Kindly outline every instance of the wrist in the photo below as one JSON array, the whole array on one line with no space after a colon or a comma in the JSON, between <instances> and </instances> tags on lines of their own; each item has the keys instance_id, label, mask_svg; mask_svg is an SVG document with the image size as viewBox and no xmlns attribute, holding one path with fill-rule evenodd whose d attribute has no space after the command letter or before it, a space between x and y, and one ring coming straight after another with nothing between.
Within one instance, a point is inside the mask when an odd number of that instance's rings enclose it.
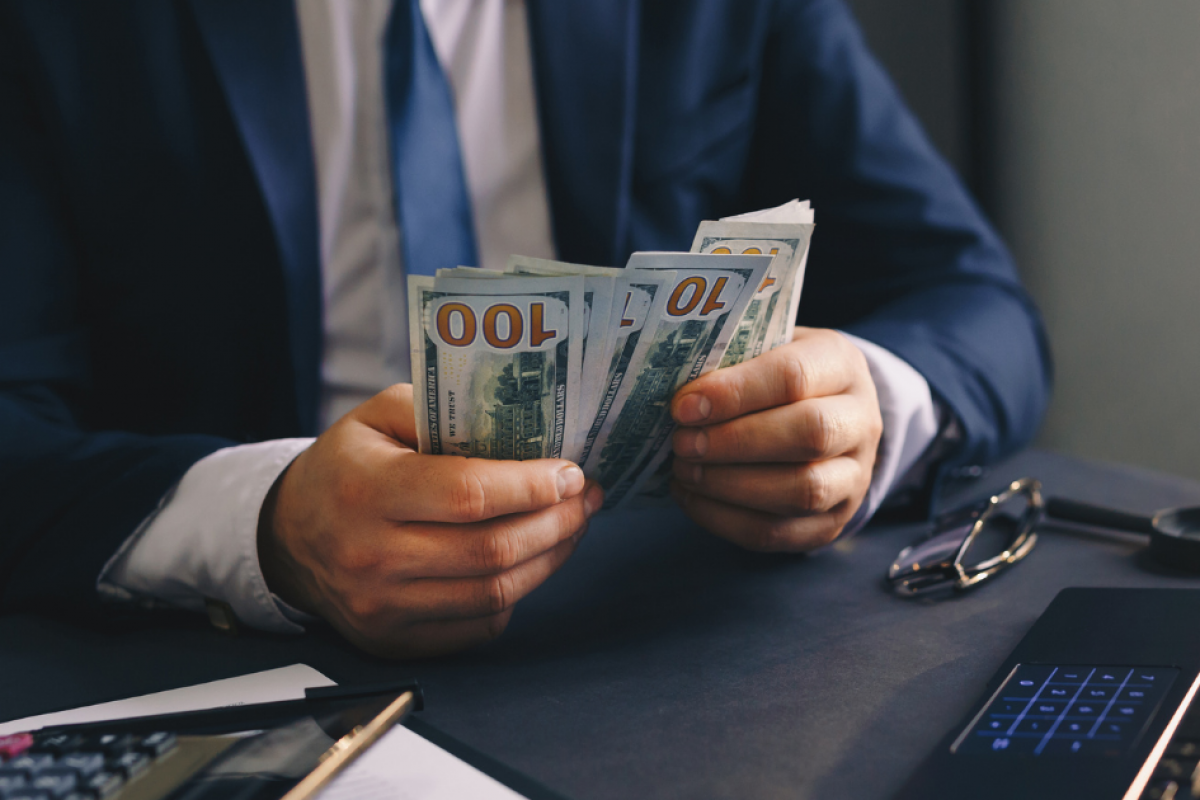
<instances>
[{"instance_id":1,"label":"wrist","mask_svg":"<svg viewBox=\"0 0 1200 800\"><path fill-rule=\"evenodd\" d=\"M299 576L302 568L286 547L282 533L285 526L280 510L280 499L285 481L293 465L289 465L276 480L265 497L259 515L257 531L257 550L261 570L269 591L285 603L304 613L315 614Z\"/></svg>"}]
</instances>

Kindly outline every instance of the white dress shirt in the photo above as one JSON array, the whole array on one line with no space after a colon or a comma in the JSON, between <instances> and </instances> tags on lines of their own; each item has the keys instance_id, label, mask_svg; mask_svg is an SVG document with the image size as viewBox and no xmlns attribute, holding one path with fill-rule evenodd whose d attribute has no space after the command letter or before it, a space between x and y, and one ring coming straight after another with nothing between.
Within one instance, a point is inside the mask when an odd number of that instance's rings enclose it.
<instances>
[{"instance_id":1,"label":"white dress shirt","mask_svg":"<svg viewBox=\"0 0 1200 800\"><path fill-rule=\"evenodd\" d=\"M388 385L409 380L408 328L401 240L393 208L383 78L383 38L392 0L297 0L319 195L321 259L325 306L321 398L321 429ZM453 93L465 172L482 267L500 269L511 252L552 259L555 254L543 168L524 0L421 0L422 12ZM225 448L197 462L104 568L98 582L99 591L114 598L159 602L202 611L207 597L228 603L244 625L279 632L301 632L303 617L269 593L257 557L257 522L263 499L279 475L313 440L289 439ZM885 431L868 497L848 533L862 526L938 436L938 413L926 381L910 365L880 346L851 337L866 357L878 390Z\"/></svg>"}]
</instances>

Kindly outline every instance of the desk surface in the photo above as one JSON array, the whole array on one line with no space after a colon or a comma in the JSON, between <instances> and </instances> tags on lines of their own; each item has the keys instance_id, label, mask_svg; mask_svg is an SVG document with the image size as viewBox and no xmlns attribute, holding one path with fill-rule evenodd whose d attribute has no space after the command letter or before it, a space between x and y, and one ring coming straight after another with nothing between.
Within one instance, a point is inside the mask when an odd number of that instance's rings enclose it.
<instances>
[{"instance_id":1,"label":"desk surface","mask_svg":"<svg viewBox=\"0 0 1200 800\"><path fill-rule=\"evenodd\" d=\"M426 686L425 720L573 798L699 797L882 798L893 792L978 697L986 681L1060 588L1071 586L1200 587L1200 580L1155 567L1131 538L1048 531L1030 558L989 587L937 605L895 599L882 589L881 574L920 526L871 530L812 558L747 554L701 533L673 511L596 522L569 564L519 606L508 632L496 644L459 657L398 665L361 656L328 632L293 639L256 635L225 637L198 625L104 633L29 616L0 617L0 720L170 688L298 662L308 663L340 683L415 676ZM1042 478L1048 493L1137 511L1200 502L1200 482L1031 451L992 471L968 491L978 496L1026 473Z\"/></svg>"}]
</instances>

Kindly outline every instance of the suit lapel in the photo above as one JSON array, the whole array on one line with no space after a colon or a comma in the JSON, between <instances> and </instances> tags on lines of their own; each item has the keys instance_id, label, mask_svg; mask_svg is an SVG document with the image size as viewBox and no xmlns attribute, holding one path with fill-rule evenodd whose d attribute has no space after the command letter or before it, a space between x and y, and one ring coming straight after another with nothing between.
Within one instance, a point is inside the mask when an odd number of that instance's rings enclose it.
<instances>
[{"instance_id":1,"label":"suit lapel","mask_svg":"<svg viewBox=\"0 0 1200 800\"><path fill-rule=\"evenodd\" d=\"M620 266L627 247L632 174L638 43L639 0L605 0L601 2L565 2L561 0L527 0L542 144L558 257L575 262Z\"/></svg>"},{"instance_id":2,"label":"suit lapel","mask_svg":"<svg viewBox=\"0 0 1200 800\"><path fill-rule=\"evenodd\" d=\"M298 416L305 433L316 430L322 326L321 293L316 185L299 30L292 0L256 0L248 3L235 0L192 0L195 17L232 111L271 217L285 274L290 342Z\"/></svg>"}]
</instances>

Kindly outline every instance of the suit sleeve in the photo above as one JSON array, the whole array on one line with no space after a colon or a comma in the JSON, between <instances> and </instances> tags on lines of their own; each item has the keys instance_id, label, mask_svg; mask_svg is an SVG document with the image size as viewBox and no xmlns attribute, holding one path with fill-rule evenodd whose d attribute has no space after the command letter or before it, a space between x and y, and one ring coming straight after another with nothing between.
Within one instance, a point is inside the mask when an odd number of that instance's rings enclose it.
<instances>
[{"instance_id":1,"label":"suit sleeve","mask_svg":"<svg viewBox=\"0 0 1200 800\"><path fill-rule=\"evenodd\" d=\"M99 611L96 582L102 568L192 463L231 442L208 436L148 436L126 431L95 430L86 421L91 333L79 299L87 290L85 265L80 264L69 203L61 177L70 165L56 162L52 137L39 126L38 104L47 100L35 96L21 76L20 44L0 20L0 610Z\"/></svg>"},{"instance_id":2,"label":"suit sleeve","mask_svg":"<svg viewBox=\"0 0 1200 800\"><path fill-rule=\"evenodd\" d=\"M764 60L760 115L750 170L752 195L760 205L776 205L805 190L817 210L817 222L799 319L800 324L839 328L882 346L916 368L959 423L964 436L950 464L990 463L1026 445L1035 433L1047 404L1051 380L1050 354L1038 311L1021 285L1009 253L950 168L935 150L870 52L849 10L841 0L780 0L771 23Z\"/></svg>"}]
</instances>

